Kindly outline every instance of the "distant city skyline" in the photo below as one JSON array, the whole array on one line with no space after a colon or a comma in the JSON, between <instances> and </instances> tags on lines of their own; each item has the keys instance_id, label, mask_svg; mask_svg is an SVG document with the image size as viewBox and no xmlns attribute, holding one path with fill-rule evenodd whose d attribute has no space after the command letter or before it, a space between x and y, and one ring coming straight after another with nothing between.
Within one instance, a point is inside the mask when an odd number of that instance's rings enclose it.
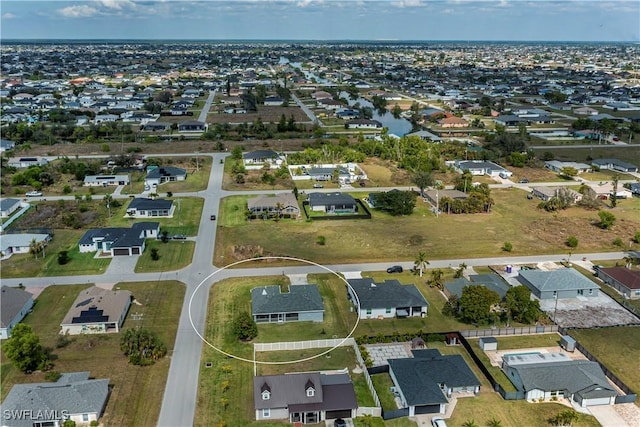
<instances>
[{"instance_id":1,"label":"distant city skyline","mask_svg":"<svg viewBox=\"0 0 640 427\"><path fill-rule=\"evenodd\" d=\"M105 0L77 1L3 0L0 4L1 23L0 38L5 39L144 39L209 40L327 40L507 41L640 42L640 0L489 0L370 0L366 1L284 0L191 1L187 0Z\"/></svg>"}]
</instances>

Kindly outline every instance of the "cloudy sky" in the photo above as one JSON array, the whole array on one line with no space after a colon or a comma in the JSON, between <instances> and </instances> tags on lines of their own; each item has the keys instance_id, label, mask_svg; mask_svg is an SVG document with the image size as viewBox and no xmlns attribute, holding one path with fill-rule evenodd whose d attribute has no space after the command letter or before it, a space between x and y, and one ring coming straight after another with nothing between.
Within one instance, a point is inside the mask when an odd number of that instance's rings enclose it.
<instances>
[{"instance_id":1,"label":"cloudy sky","mask_svg":"<svg viewBox=\"0 0 640 427\"><path fill-rule=\"evenodd\" d=\"M6 39L266 39L330 40L438 40L577 41L611 41L640 42L640 0L346 0L240 0L230 1L208 0L199 1L181 0L105 0L75 1L1 0L0 5L1 23L0 38Z\"/></svg>"}]
</instances>

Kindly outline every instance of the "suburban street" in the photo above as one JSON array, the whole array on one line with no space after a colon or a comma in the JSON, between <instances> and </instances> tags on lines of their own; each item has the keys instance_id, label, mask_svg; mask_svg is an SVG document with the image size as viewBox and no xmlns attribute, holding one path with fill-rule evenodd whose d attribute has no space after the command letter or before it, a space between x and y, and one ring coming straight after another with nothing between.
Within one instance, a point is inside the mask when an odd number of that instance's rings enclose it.
<instances>
[{"instance_id":1,"label":"suburban street","mask_svg":"<svg viewBox=\"0 0 640 427\"><path fill-rule=\"evenodd\" d=\"M186 284L186 292L180 317L175 344L165 390L158 425L172 427L192 426L195 415L203 343L191 327L189 316L189 301L200 284L207 279L193 299L191 315L198 332L204 335L209 289L217 281L231 277L318 273L326 270L310 265L291 267L241 268L221 271L213 278L208 278L219 268L212 264L218 222L210 219L210 215L218 215L220 200L228 195L241 194L261 194L279 192L271 190L243 192L222 190L223 168L221 162L229 153L200 154L212 157L212 168L206 191L175 194L174 197L204 197L204 204L192 263L183 269L156 273L134 273L135 259L114 257L110 266L104 274L98 275L3 279L3 284L10 286L42 287L57 284L80 284L85 283L108 284L130 281L149 281L178 280ZM567 254L527 256L430 260L430 268L443 268L456 267L463 262L469 266L530 263L566 260ZM384 270L393 263L361 263L326 266L332 270L340 272ZM621 259L626 255L622 252L572 254L572 259L605 260ZM527 185L511 184L494 184L493 188L521 187L526 190ZM414 267L412 262L393 262L408 269ZM565 184L550 182L534 184L549 186ZM354 188L347 191L371 191L371 188ZM50 199L70 198L66 197L46 197ZM186 154L175 154L172 156L182 156ZM337 191L334 189L327 189L323 191ZM382 187L375 190L388 190Z\"/></svg>"}]
</instances>

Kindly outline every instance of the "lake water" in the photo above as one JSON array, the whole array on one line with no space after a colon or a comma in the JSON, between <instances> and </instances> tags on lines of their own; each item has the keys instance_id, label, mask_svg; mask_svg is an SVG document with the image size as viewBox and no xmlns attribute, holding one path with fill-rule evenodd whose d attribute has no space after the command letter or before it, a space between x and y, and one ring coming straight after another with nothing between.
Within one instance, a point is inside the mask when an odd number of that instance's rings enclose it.
<instances>
[{"instance_id":1,"label":"lake water","mask_svg":"<svg viewBox=\"0 0 640 427\"><path fill-rule=\"evenodd\" d=\"M373 114L372 119L381 122L384 127L388 128L390 134L401 136L411 132L412 126L408 120L401 118L396 119L393 114L387 111L382 115L374 108L372 103L366 99L362 98L357 98L356 100L352 100L347 92L341 92L340 97L347 99L350 107L358 103L362 106L373 108Z\"/></svg>"}]
</instances>

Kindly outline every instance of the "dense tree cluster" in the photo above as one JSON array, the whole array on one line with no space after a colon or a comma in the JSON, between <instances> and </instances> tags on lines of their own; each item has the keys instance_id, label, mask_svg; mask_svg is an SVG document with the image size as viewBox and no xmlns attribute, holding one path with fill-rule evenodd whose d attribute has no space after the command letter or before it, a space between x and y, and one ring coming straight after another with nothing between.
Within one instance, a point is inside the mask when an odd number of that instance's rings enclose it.
<instances>
[{"instance_id":1,"label":"dense tree cluster","mask_svg":"<svg viewBox=\"0 0 640 427\"><path fill-rule=\"evenodd\" d=\"M375 198L375 206L376 208L387 212L395 216L406 215L410 215L415 207L417 196L413 191L405 191L393 190L386 192L376 193Z\"/></svg>"},{"instance_id":2,"label":"dense tree cluster","mask_svg":"<svg viewBox=\"0 0 640 427\"><path fill-rule=\"evenodd\" d=\"M258 335L258 330L257 325L252 316L247 312L242 312L235 318L232 325L232 329L233 333L238 340L243 341L250 341Z\"/></svg>"},{"instance_id":3,"label":"dense tree cluster","mask_svg":"<svg viewBox=\"0 0 640 427\"><path fill-rule=\"evenodd\" d=\"M29 373L36 370L46 370L51 368L52 364L48 353L42 346L38 337L29 325L23 323L19 323L11 330L11 336L3 345L3 351L9 360L11 360L15 367L24 372Z\"/></svg>"},{"instance_id":4,"label":"dense tree cluster","mask_svg":"<svg viewBox=\"0 0 640 427\"><path fill-rule=\"evenodd\" d=\"M160 359L166 355L167 351L166 345L162 342L155 332L145 329L127 329L122 335L120 343L120 349L129 359L129 363L136 365L145 366L154 364L156 360Z\"/></svg>"},{"instance_id":5,"label":"dense tree cluster","mask_svg":"<svg viewBox=\"0 0 640 427\"><path fill-rule=\"evenodd\" d=\"M483 183L478 185L472 185L467 188L468 194L468 198L464 199L453 199L446 196L439 199L439 208L442 212L458 214L459 213L472 213L489 212L495 201L491 197L491 192L488 184ZM457 184L455 189L459 189L459 185Z\"/></svg>"}]
</instances>

